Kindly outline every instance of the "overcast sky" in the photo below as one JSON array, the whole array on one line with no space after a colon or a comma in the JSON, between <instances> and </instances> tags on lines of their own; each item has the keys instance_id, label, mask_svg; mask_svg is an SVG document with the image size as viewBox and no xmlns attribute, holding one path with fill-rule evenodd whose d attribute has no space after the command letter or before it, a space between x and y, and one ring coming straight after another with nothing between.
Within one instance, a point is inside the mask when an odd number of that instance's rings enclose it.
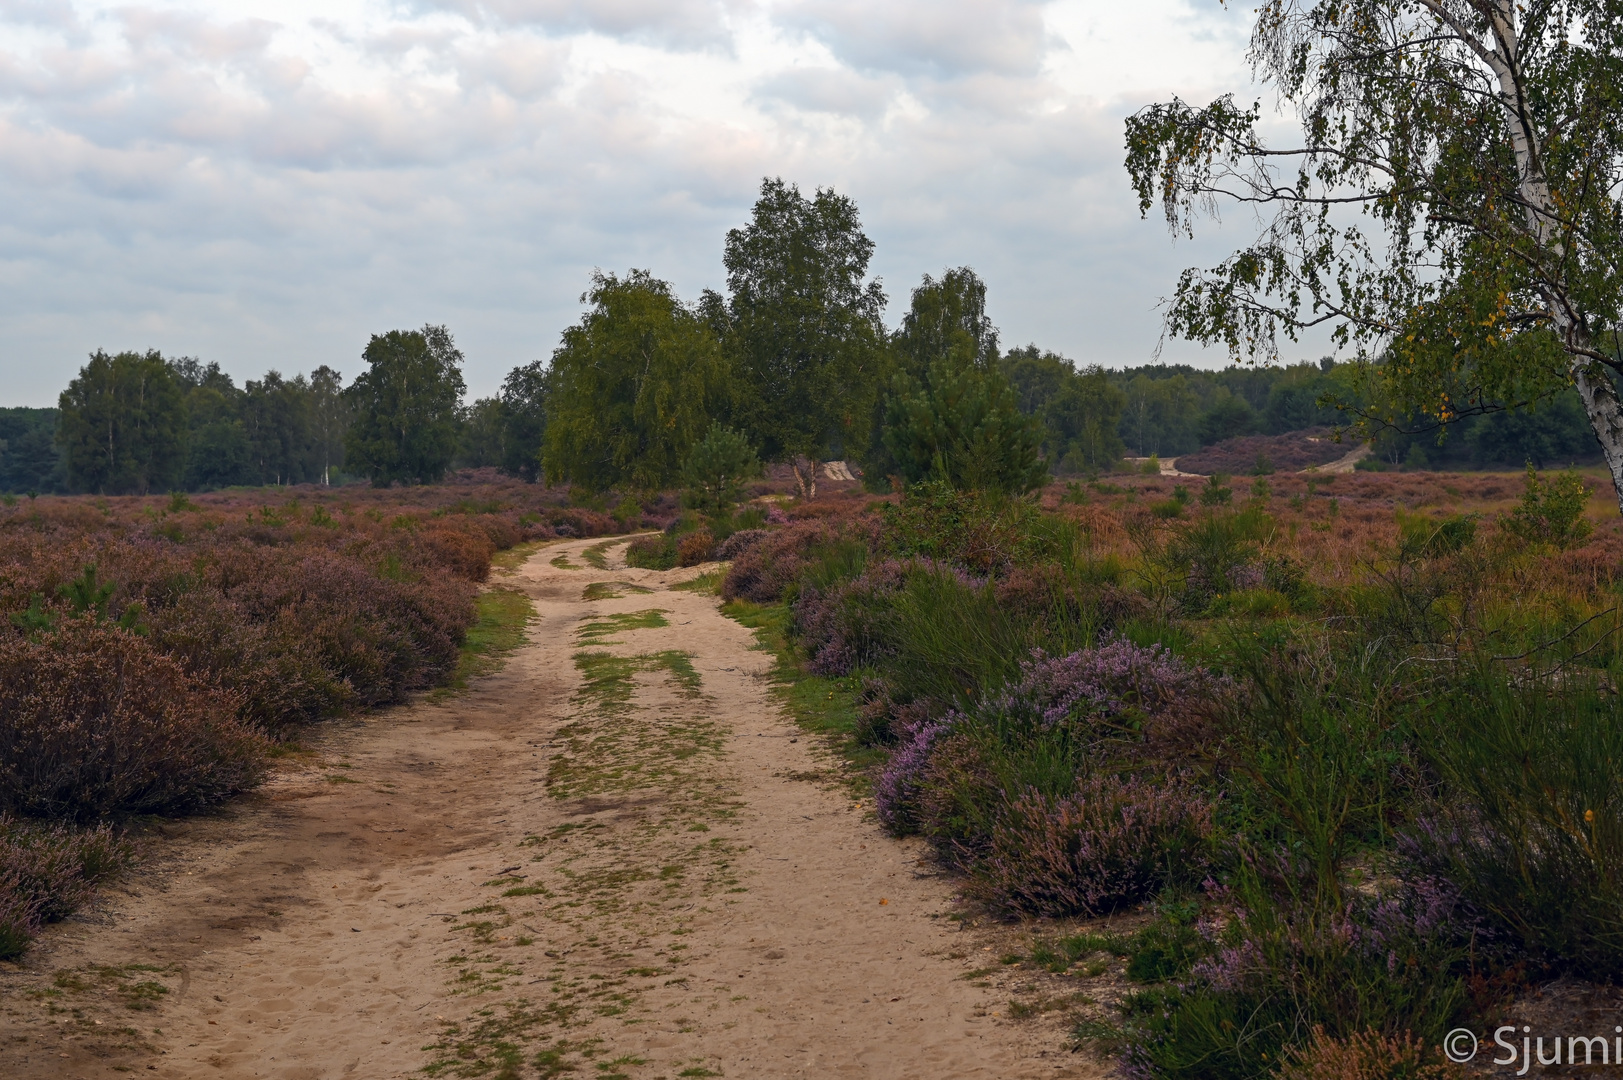
<instances>
[{"instance_id":1,"label":"overcast sky","mask_svg":"<svg viewBox=\"0 0 1623 1080\"><path fill-rule=\"evenodd\" d=\"M508 368L551 353L594 269L650 268L687 299L723 283L722 235L744 221L764 175L837 190L858 202L896 322L921 274L968 263L988 281L990 312L1006 346L1030 343L1112 367L1149 361L1161 330L1156 306L1184 265L1212 262L1253 232L1244 217L1176 245L1158 217L1140 220L1122 164L1123 117L1173 93L1202 102L1228 89L1250 94L1244 51L1250 9L1203 0L763 0L212 0L208 3L0 0L0 405L50 405L90 351L152 348L217 361L239 379L330 364L353 378L369 333L445 322L466 354L470 394L491 394ZM1163 357L1216 366L1223 356L1173 343Z\"/></svg>"}]
</instances>

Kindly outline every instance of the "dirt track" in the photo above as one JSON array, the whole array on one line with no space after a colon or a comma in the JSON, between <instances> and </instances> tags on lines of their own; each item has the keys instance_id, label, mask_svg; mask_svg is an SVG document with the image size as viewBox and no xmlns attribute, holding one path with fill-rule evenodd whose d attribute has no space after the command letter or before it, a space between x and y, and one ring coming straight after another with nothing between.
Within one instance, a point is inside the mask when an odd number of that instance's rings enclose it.
<instances>
[{"instance_id":1,"label":"dirt track","mask_svg":"<svg viewBox=\"0 0 1623 1080\"><path fill-rule=\"evenodd\" d=\"M440 1075L625 1077L1061 1077L1102 1075L1099 1066L1066 1050L1058 1020L1007 1020L1008 996L973 978L992 941L958 929L951 886L931 873L918 848L886 837L829 775L830 763L779 711L750 632L719 614L712 596L666 588L693 575L627 570L610 547L608 571L581 561L592 540L547 547L499 583L524 589L536 603L528 644L466 692L334 727L258 793L213 816L172 826L173 842L91 912L52 930L21 967L1 973L0 1062L9 1080L111 1076L332 1078Z\"/></svg>"}]
</instances>

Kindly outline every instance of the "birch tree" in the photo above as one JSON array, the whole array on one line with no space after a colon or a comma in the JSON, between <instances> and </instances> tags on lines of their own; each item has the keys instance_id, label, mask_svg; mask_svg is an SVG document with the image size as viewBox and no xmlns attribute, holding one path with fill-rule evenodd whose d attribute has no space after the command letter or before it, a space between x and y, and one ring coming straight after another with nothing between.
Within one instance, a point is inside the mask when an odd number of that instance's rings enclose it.
<instances>
[{"instance_id":1,"label":"birch tree","mask_svg":"<svg viewBox=\"0 0 1623 1080\"><path fill-rule=\"evenodd\" d=\"M1358 359L1374 402L1363 417L1379 424L1414 415L1435 429L1470 414L1528 405L1573 385L1583 402L1623 506L1623 411L1619 399L1619 304L1623 294L1620 150L1623 140L1623 10L1612 0L1328 0L1318 3L1272 0L1258 8L1249 55L1256 76L1300 122L1301 138L1289 147L1267 144L1261 104L1241 108L1230 94L1202 108L1176 100L1142 109L1126 123L1127 167L1145 213L1159 200L1171 228L1190 235L1197 219L1238 203L1259 212L1262 229L1255 242L1213 268L1185 270L1166 306L1166 329L1171 335L1226 345L1234 359L1273 359L1280 338L1323 325Z\"/></svg>"}]
</instances>

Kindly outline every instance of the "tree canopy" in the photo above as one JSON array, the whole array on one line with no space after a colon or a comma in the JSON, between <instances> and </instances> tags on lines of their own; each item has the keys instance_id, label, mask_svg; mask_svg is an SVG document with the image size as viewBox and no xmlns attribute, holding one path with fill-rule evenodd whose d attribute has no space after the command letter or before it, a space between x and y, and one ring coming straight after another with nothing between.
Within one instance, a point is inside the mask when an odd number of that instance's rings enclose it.
<instances>
[{"instance_id":1,"label":"tree canopy","mask_svg":"<svg viewBox=\"0 0 1623 1080\"><path fill-rule=\"evenodd\" d=\"M79 489L109 493L143 493L179 486L184 470L186 412L182 386L160 352L124 352L111 356L99 349L60 396L56 439L63 449L70 481Z\"/></svg>"},{"instance_id":2,"label":"tree canopy","mask_svg":"<svg viewBox=\"0 0 1623 1080\"><path fill-rule=\"evenodd\" d=\"M350 466L383 487L393 482L426 483L442 479L457 449L460 405L465 386L461 372L462 357L446 327L428 325L417 331L395 331L372 336L361 357L369 366L345 392L354 414L344 442Z\"/></svg>"},{"instance_id":3,"label":"tree canopy","mask_svg":"<svg viewBox=\"0 0 1623 1080\"><path fill-rule=\"evenodd\" d=\"M803 491L814 494L816 463L831 453L859 454L869 434L869 416L885 370L883 312L886 300L880 281L866 278L875 244L864 234L855 202L822 187L809 199L780 179L766 179L747 225L728 231L723 252L729 292L724 308L717 297L709 303L713 321L722 323L744 395L738 410L750 435L769 460L792 460Z\"/></svg>"},{"instance_id":4,"label":"tree canopy","mask_svg":"<svg viewBox=\"0 0 1623 1080\"><path fill-rule=\"evenodd\" d=\"M649 491L679 483L691 447L700 439L722 407L730 388L721 348L706 320L680 303L668 284L645 271L633 270L624 278L598 272L582 302L592 305L579 324L566 330L553 356L547 395L547 418L542 457L546 478L602 491L619 485Z\"/></svg>"},{"instance_id":5,"label":"tree canopy","mask_svg":"<svg viewBox=\"0 0 1623 1080\"><path fill-rule=\"evenodd\" d=\"M1258 239L1214 268L1185 270L1169 303L1166 326L1173 335L1226 344L1234 357L1276 356L1278 337L1323 324L1359 356L1369 390L1361 413L1375 424L1395 424L1412 413L1434 428L1477 413L1530 403L1575 385L1612 473L1623 506L1623 414L1614 377L1623 371L1618 329L1623 277L1623 24L1608 0L1318 0L1268 0L1258 10L1249 53L1255 72L1301 118L1302 138L1292 146L1270 147L1260 132L1261 106L1239 107L1229 95L1201 108L1176 100L1146 108L1128 120L1126 163L1145 213L1158 199L1172 228L1189 233L1196 217L1231 200L1274 212Z\"/></svg>"},{"instance_id":6,"label":"tree canopy","mask_svg":"<svg viewBox=\"0 0 1623 1080\"><path fill-rule=\"evenodd\" d=\"M1043 485L1049 469L1041 457L1041 428L1035 419L1022 415L1006 378L997 369L962 363L949 356L935 359L923 383L901 373L889 404L884 440L905 479L911 483L932 479L960 488L1023 494Z\"/></svg>"}]
</instances>

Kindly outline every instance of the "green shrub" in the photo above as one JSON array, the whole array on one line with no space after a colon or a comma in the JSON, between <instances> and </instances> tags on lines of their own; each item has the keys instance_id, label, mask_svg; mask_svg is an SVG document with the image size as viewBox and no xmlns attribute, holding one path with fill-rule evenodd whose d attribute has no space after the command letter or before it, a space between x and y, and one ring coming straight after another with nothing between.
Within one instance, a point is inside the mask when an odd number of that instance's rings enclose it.
<instances>
[{"instance_id":1,"label":"green shrub","mask_svg":"<svg viewBox=\"0 0 1623 1080\"><path fill-rule=\"evenodd\" d=\"M740 498L745 480L761 475L762 467L755 450L745 435L719 422L712 423L705 437L694 445L685 464L684 477L688 485L688 504L718 515L725 515Z\"/></svg>"},{"instance_id":2,"label":"green shrub","mask_svg":"<svg viewBox=\"0 0 1623 1080\"><path fill-rule=\"evenodd\" d=\"M1562 549L1574 546L1588 537L1594 527L1583 516L1590 495L1581 478L1575 471L1565 471L1542 481L1530 462L1526 471L1524 492L1521 504L1502 520L1502 526L1507 532L1531 543L1547 544Z\"/></svg>"},{"instance_id":3,"label":"green shrub","mask_svg":"<svg viewBox=\"0 0 1623 1080\"><path fill-rule=\"evenodd\" d=\"M652 570L669 570L677 566L679 541L674 534L662 533L657 535L640 537L627 544L624 555L627 565Z\"/></svg>"},{"instance_id":4,"label":"green shrub","mask_svg":"<svg viewBox=\"0 0 1623 1080\"><path fill-rule=\"evenodd\" d=\"M900 502L886 506L884 542L889 553L902 557L919 556L950 562L982 575L1000 572L1028 555L1028 537L1041 514L1034 505L1026 501L974 490L959 490L942 481L928 481L911 487Z\"/></svg>"}]
</instances>

